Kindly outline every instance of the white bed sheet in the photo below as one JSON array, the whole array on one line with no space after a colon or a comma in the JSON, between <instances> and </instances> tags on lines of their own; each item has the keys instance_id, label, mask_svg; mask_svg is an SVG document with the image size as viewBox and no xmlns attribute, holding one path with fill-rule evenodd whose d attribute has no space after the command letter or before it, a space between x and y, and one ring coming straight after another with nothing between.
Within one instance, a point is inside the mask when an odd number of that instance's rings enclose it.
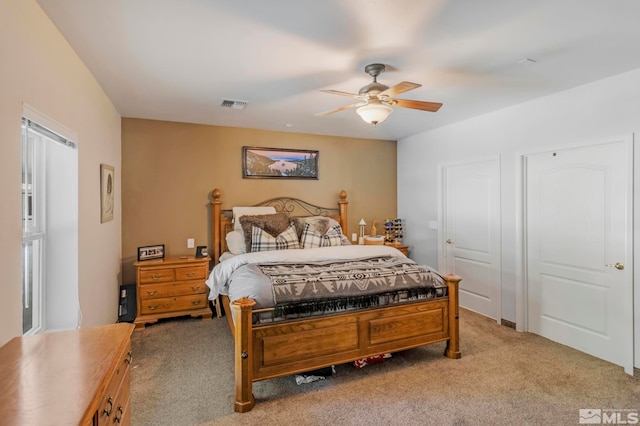
<instances>
[{"instance_id":1,"label":"white bed sheet","mask_svg":"<svg viewBox=\"0 0 640 426\"><path fill-rule=\"evenodd\" d=\"M403 253L391 246L379 245L349 245L345 246L324 247L308 249L297 249L281 250L247 253L228 257L213 268L206 282L210 289L209 300L215 300L220 294L229 295L228 287L231 276L235 270L245 265L250 264L285 261L290 262L321 261L348 259L355 259L368 256L382 256L387 255L399 257L405 257Z\"/></svg>"}]
</instances>

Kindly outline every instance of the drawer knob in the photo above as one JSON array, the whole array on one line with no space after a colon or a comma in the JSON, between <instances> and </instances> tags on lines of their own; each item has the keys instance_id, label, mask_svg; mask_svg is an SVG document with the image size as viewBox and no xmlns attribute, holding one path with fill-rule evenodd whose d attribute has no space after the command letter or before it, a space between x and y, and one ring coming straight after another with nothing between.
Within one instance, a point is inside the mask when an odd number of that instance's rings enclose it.
<instances>
[{"instance_id":1,"label":"drawer knob","mask_svg":"<svg viewBox=\"0 0 640 426\"><path fill-rule=\"evenodd\" d=\"M127 364L131 364L132 362L132 352L130 351L128 351L127 358L126 357L125 361Z\"/></svg>"},{"instance_id":2,"label":"drawer knob","mask_svg":"<svg viewBox=\"0 0 640 426\"><path fill-rule=\"evenodd\" d=\"M117 409L117 413L114 419L114 423L121 423L122 417L124 412L123 408L124 407L120 405Z\"/></svg>"},{"instance_id":3,"label":"drawer knob","mask_svg":"<svg viewBox=\"0 0 640 426\"><path fill-rule=\"evenodd\" d=\"M113 398L111 397L109 397L107 401L108 407L109 408L105 407L103 410L103 414L106 414L106 416L110 416L112 412L113 408Z\"/></svg>"},{"instance_id":4,"label":"drawer knob","mask_svg":"<svg viewBox=\"0 0 640 426\"><path fill-rule=\"evenodd\" d=\"M157 290L153 291L151 291L147 290L147 295L152 296L157 294L158 292Z\"/></svg>"},{"instance_id":5,"label":"drawer knob","mask_svg":"<svg viewBox=\"0 0 640 426\"><path fill-rule=\"evenodd\" d=\"M154 280L160 279L163 276L159 275L153 275L150 277Z\"/></svg>"},{"instance_id":6,"label":"drawer knob","mask_svg":"<svg viewBox=\"0 0 640 426\"><path fill-rule=\"evenodd\" d=\"M201 302L201 300L193 300L192 303L194 305L199 305Z\"/></svg>"},{"instance_id":7,"label":"drawer knob","mask_svg":"<svg viewBox=\"0 0 640 426\"><path fill-rule=\"evenodd\" d=\"M191 277L195 275L195 272L189 272L185 274L189 277Z\"/></svg>"},{"instance_id":8,"label":"drawer knob","mask_svg":"<svg viewBox=\"0 0 640 426\"><path fill-rule=\"evenodd\" d=\"M150 306L152 305L148 305L148 309L151 310L155 310L157 309L159 305L155 304L157 305Z\"/></svg>"},{"instance_id":9,"label":"drawer knob","mask_svg":"<svg viewBox=\"0 0 640 426\"><path fill-rule=\"evenodd\" d=\"M200 285L196 286L191 286L192 291L196 291L199 290L200 286Z\"/></svg>"}]
</instances>

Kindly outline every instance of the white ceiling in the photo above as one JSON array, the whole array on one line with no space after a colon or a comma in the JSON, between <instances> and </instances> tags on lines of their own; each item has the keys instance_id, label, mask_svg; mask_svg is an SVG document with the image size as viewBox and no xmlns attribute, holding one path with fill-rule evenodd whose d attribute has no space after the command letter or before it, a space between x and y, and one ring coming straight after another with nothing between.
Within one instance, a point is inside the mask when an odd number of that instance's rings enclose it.
<instances>
[{"instance_id":1,"label":"white ceiling","mask_svg":"<svg viewBox=\"0 0 640 426\"><path fill-rule=\"evenodd\" d=\"M270 0L37 0L94 75L123 117L129 117L342 136L397 140L441 126L557 92L640 67L640 0ZM352 109L320 118L313 114L353 103L351 98L319 92L325 88L354 93L372 80L364 71L365 65L375 62L386 64L387 70L378 80L390 86L401 81L417 82L423 86L397 97L438 102L445 105L436 113L397 108L385 122L375 127L364 123ZM247 101L249 106L243 111L220 107L223 99ZM523 58L535 59L536 63L518 63Z\"/></svg>"}]
</instances>

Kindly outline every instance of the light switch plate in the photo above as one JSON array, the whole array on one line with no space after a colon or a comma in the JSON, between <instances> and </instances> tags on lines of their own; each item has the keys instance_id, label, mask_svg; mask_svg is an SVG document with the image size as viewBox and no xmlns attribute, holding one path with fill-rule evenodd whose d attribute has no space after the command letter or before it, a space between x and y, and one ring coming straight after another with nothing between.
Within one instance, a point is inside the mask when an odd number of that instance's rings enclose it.
<instances>
[{"instance_id":1,"label":"light switch plate","mask_svg":"<svg viewBox=\"0 0 640 426\"><path fill-rule=\"evenodd\" d=\"M189 238L187 241L187 248L194 248L195 246L195 240L193 238Z\"/></svg>"}]
</instances>

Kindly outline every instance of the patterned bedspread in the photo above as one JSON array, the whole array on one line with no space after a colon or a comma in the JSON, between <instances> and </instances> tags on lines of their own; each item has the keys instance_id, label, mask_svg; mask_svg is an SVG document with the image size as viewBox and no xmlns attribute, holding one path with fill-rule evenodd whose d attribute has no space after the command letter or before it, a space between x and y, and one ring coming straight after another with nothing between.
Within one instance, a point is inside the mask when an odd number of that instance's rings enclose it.
<instances>
[{"instance_id":1,"label":"patterned bedspread","mask_svg":"<svg viewBox=\"0 0 640 426\"><path fill-rule=\"evenodd\" d=\"M390 256L375 256L365 258L337 261L297 263L257 264L258 268L268 277L271 283L277 315L302 314L319 311L377 306L380 302L381 296L392 298L407 297L412 299L419 298L431 298L445 296L447 286L441 276L407 258Z\"/></svg>"},{"instance_id":2,"label":"patterned bedspread","mask_svg":"<svg viewBox=\"0 0 640 426\"><path fill-rule=\"evenodd\" d=\"M260 321L270 321L307 315L321 315L328 311L341 311L364 307L394 304L418 298L447 296L446 283L442 277L427 266L418 265L393 247L381 245L349 245L345 246L282 250L248 253L230 257L215 266L206 282L210 289L209 297L212 301L221 294L227 295L231 302L246 297L256 301L255 309L275 308L277 303L279 307L277 314L273 311L260 313ZM276 280L277 296L273 285ZM385 260L369 261L376 258Z\"/></svg>"}]
</instances>

